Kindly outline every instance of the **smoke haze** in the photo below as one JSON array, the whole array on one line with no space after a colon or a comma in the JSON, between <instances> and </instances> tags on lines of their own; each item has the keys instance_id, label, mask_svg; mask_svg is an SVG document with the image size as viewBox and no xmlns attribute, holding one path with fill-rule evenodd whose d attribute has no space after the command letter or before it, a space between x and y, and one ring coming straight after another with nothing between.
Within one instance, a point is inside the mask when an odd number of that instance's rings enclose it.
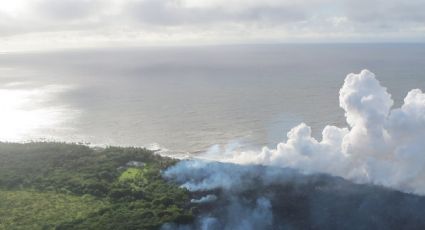
<instances>
[{"instance_id":1,"label":"smoke haze","mask_svg":"<svg viewBox=\"0 0 425 230\"><path fill-rule=\"evenodd\" d=\"M191 201L202 205L200 215L195 226L183 226L165 225L164 229L174 228L195 229L291 229L308 228L327 229L331 228L358 229L359 226L368 229L379 229L416 228L425 224L415 213L422 212L424 199L420 196L406 194L411 193L419 195L425 194L424 171L425 157L425 145L423 141L425 137L425 94L419 89L412 90L407 94L401 107L392 109L393 103L391 96L370 71L364 70L357 74L349 74L346 78L339 94L340 107L344 110L348 127L327 126L323 129L321 141L312 137L310 127L303 123L293 128L288 132L286 141L278 144L275 150L265 147L260 151L241 151L237 144L231 144L225 147L215 146L195 159L182 161L164 172L164 177L175 181L199 197ZM396 189L403 192L398 192L386 188ZM367 185L371 183L379 186Z\"/></svg>"}]
</instances>

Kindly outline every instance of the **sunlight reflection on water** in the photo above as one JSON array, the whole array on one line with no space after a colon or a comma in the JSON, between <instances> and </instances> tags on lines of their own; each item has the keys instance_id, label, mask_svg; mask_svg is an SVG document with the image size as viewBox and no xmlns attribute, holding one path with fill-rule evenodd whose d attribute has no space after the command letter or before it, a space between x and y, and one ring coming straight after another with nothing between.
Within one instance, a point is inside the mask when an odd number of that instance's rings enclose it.
<instances>
[{"instance_id":1,"label":"sunlight reflection on water","mask_svg":"<svg viewBox=\"0 0 425 230\"><path fill-rule=\"evenodd\" d=\"M66 122L77 115L78 113L63 105L56 105L51 103L51 99L60 93L70 89L68 87L57 85L50 85L33 88L19 88L26 83L18 82L14 82L6 84L0 88L0 141L22 141L46 139L54 139L55 133L69 129L65 125Z\"/></svg>"}]
</instances>

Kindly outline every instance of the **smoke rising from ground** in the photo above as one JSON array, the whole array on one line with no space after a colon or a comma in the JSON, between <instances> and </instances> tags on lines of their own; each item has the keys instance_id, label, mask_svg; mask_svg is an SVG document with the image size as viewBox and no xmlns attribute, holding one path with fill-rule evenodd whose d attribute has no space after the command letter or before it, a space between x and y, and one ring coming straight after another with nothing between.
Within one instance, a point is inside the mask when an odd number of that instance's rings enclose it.
<instances>
[{"instance_id":1,"label":"smoke rising from ground","mask_svg":"<svg viewBox=\"0 0 425 230\"><path fill-rule=\"evenodd\" d=\"M257 188L256 186L266 186L276 182L287 182L297 180L293 178L297 175L292 170L285 170L284 174L280 168L265 167L258 165L247 165L231 164L212 161L207 161L199 160L183 160L163 173L164 177L175 181L185 188L195 194L199 194L201 198L192 199L191 202L202 206L207 206L207 211L203 211L197 219L194 225L186 226L179 226L171 224L162 226L164 230L171 229L197 229L214 230L223 229L228 230L273 229L273 214L271 202L269 198L255 192L249 192L251 188ZM209 193L206 195L201 195L205 193Z\"/></svg>"},{"instance_id":2,"label":"smoke rising from ground","mask_svg":"<svg viewBox=\"0 0 425 230\"><path fill-rule=\"evenodd\" d=\"M312 137L310 127L303 123L291 129L288 133L286 142L279 143L275 149L264 148L260 151L239 151L237 145L233 144L224 149L216 146L198 157L205 160L198 159L182 161L164 172L164 177L174 180L190 191L196 193L220 191L218 196L207 194L193 201L199 202L209 197L215 197L211 202L220 207L220 212L200 217L195 225L194 229L277 229L291 229L290 224L275 218L277 211L285 217L285 205L280 202L292 201L288 197L302 194L300 202L305 202L309 210L304 210L298 214L306 212L310 213L306 222L315 224L318 229L328 229L336 226L347 229L362 225L368 228L381 229L397 228L396 223L391 225L390 220L396 216L401 220L397 224L419 222L411 225L415 228L422 219L411 213L402 210L422 209L415 205L417 197L406 197L400 193L395 193L368 187L357 187L334 179L318 178L309 178L301 175L322 173L345 178L355 182L376 184L402 191L421 195L425 194L425 106L425 94L419 89L411 90L404 99L404 104L399 108L392 109L393 103L391 96L370 71L364 70L357 74L348 74L339 94L340 107L344 109L348 127L327 126L323 129L321 141ZM343 221L334 223L335 216L342 211L349 213L349 217L337 217ZM329 210L335 209L334 216L323 211L323 207L330 205ZM378 218L382 222L368 223L370 216ZM389 204L395 201L399 202L393 207L383 208L383 204ZM170 226L163 227L190 229L194 226ZM335 202L336 207L326 199L342 199ZM283 201L275 198L283 194L287 200ZM296 211L303 204L296 204L292 206ZM353 204L350 196L359 196ZM297 188L304 186L302 190L293 189L295 183ZM296 221L293 226L304 226ZM285 189L276 193L276 188ZM355 225L346 224L355 220Z\"/></svg>"},{"instance_id":3,"label":"smoke rising from ground","mask_svg":"<svg viewBox=\"0 0 425 230\"><path fill-rule=\"evenodd\" d=\"M202 197L199 199L192 199L191 202L194 203L207 203L212 202L216 200L217 200L217 196L215 195L210 194L208 195L207 195L203 197Z\"/></svg>"},{"instance_id":4,"label":"smoke rising from ground","mask_svg":"<svg viewBox=\"0 0 425 230\"><path fill-rule=\"evenodd\" d=\"M425 212L425 197L403 193L377 186L358 184L353 183L338 177L334 177L321 174L306 175L293 169L258 165L246 165L194 159L181 161L164 172L163 177L170 179L191 191L192 203L195 207L196 220L190 225L179 225L171 223L162 226L162 230L187 229L219 230L250 229L351 229L425 229L425 221L421 213Z\"/></svg>"},{"instance_id":5,"label":"smoke rising from ground","mask_svg":"<svg viewBox=\"0 0 425 230\"><path fill-rule=\"evenodd\" d=\"M340 107L344 109L348 127L342 128L327 125L322 131L322 140L318 140L312 137L310 127L303 123L295 127L288 132L286 142L279 143L275 149L263 148L261 152L247 151L242 152L229 149L221 151L216 147L204 155L209 159L238 163L257 164L296 168L308 173L326 173L365 183L372 183L408 192L425 195L425 141L425 94L419 89L413 89L407 95L401 108L391 109L393 102L385 87L381 86L373 73L367 70L363 70L358 74L348 74L339 94Z\"/></svg>"}]
</instances>

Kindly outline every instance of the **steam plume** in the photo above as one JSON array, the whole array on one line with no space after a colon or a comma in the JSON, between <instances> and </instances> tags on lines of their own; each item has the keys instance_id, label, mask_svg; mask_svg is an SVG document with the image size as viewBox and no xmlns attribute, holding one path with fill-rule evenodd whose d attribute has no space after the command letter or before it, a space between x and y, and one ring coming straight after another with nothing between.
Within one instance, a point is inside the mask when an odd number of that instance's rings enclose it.
<instances>
[{"instance_id":1,"label":"steam plume","mask_svg":"<svg viewBox=\"0 0 425 230\"><path fill-rule=\"evenodd\" d=\"M393 102L385 87L381 86L373 73L365 69L358 74L348 74L339 94L340 107L345 110L345 116L349 127L341 128L333 126L327 126L323 129L321 141L311 137L311 128L303 123L295 127L288 132L286 142L279 143L275 149L263 148L261 152L247 151L241 152L228 150L208 152L207 158L234 163L257 164L295 168L308 173L326 173L350 179L357 182L378 184L404 191L419 194L425 194L425 136L425 94L419 89L411 90L404 99L404 104L399 108L391 109ZM225 152L224 156L220 152Z\"/></svg>"},{"instance_id":2,"label":"steam plume","mask_svg":"<svg viewBox=\"0 0 425 230\"><path fill-rule=\"evenodd\" d=\"M391 109L393 102L391 96L370 71L364 70L357 74L348 74L339 94L340 107L344 109L348 127L327 126L323 129L321 141L311 137L311 128L303 123L291 129L287 135L287 141L278 144L275 149L264 148L260 151L237 151L237 145L233 144L224 149L219 146L214 146L204 154L198 155L196 159L181 161L163 173L164 177L174 180L190 191L195 192L220 192L216 195L205 196L191 201L199 204L212 202L221 211L205 216L201 216L193 226L184 226L164 225L163 229L277 229L292 229L291 225L302 227L304 223L291 223L291 218L276 220L275 216L285 216L273 212L282 207L304 207L300 204L284 206L276 197L283 194L297 197L301 194L310 210L297 213L301 216L305 212L312 214L307 223L322 229L335 228L356 229L356 225L347 225L348 222L362 220L367 228L384 229L397 228L409 223L416 228L425 224L415 213L420 213L424 206L425 198L368 186L360 187L339 180L323 177L305 177L304 174L329 174L362 183L371 183L419 195L425 195L425 116L425 94L419 89L411 90L404 100L404 104L399 108ZM335 216L343 211L349 214L337 221L333 215L322 212L324 207L332 209ZM340 203L333 207L327 200L341 198ZM397 201L395 206L387 207L391 214L390 216L382 206ZM381 220L368 223L370 215ZM391 225L394 215L399 219ZM276 193L276 188L285 189ZM357 197L350 200L350 196ZM292 189L298 187L302 190Z\"/></svg>"}]
</instances>

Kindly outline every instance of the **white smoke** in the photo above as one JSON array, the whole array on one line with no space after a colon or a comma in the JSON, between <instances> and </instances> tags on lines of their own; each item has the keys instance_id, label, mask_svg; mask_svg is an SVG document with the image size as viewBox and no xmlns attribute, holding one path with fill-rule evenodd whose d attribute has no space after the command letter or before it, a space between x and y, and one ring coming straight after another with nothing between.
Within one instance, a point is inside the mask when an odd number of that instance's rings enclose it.
<instances>
[{"instance_id":1,"label":"white smoke","mask_svg":"<svg viewBox=\"0 0 425 230\"><path fill-rule=\"evenodd\" d=\"M206 230L245 230L268 229L272 229L273 225L273 215L271 207L272 207L270 200L264 197L260 197L256 199L254 205L250 205L239 199L234 197L232 197L228 204L221 208L222 214L217 216L202 216L196 220L194 224L190 225L178 225L171 223L164 224L161 228L163 230L174 230L178 229L191 230L195 229Z\"/></svg>"},{"instance_id":2,"label":"white smoke","mask_svg":"<svg viewBox=\"0 0 425 230\"><path fill-rule=\"evenodd\" d=\"M197 160L182 160L162 173L165 178L177 181L184 188L192 192L198 192L209 191L219 189L224 190L228 193L240 192L256 185L257 181L259 181L263 184L267 185L278 182L300 181L299 175L297 171L289 169L282 170L280 167L264 167L260 165L245 165L222 163L214 161L210 161L195 159Z\"/></svg>"},{"instance_id":3,"label":"white smoke","mask_svg":"<svg viewBox=\"0 0 425 230\"><path fill-rule=\"evenodd\" d=\"M272 205L268 199L257 193L256 205L238 197L244 192L261 185L283 184L287 182L310 183L297 172L310 173L325 173L363 183L372 183L420 195L425 195L425 133L425 94L419 89L411 90L407 95L401 108L391 109L393 102L391 96L370 71L364 70L359 74L348 74L339 95L340 107L345 111L348 127L342 128L327 125L323 130L321 141L312 137L310 127L303 123L291 129L288 133L286 142L279 143L275 149L264 148L260 151L241 151L237 144L231 144L224 149L217 145L195 159L181 161L163 173L164 177L174 180L190 191L197 192L220 190L223 194L210 201L221 207L220 212L213 215L200 217L194 226L168 226L175 229L273 229L273 218ZM233 163L227 165L216 161ZM195 201L202 201L204 197Z\"/></svg>"},{"instance_id":4,"label":"white smoke","mask_svg":"<svg viewBox=\"0 0 425 230\"><path fill-rule=\"evenodd\" d=\"M273 219L272 206L269 199L260 195L252 194L251 198L244 198L239 195L259 185L267 185L277 181L279 182L298 181L294 177L300 176L295 171L257 165L244 165L224 163L197 159L191 160L182 160L162 173L164 177L175 181L188 190L195 193L207 192L211 193L198 199L192 199L191 202L200 205L212 205L215 207L221 207L216 211L209 211L206 216L202 215L198 217L194 224L189 226L184 226L169 224L163 226L163 229L195 229L216 230L220 229L229 230L244 229L242 230L257 229L272 229ZM220 195L210 194L218 189Z\"/></svg>"},{"instance_id":5,"label":"white smoke","mask_svg":"<svg viewBox=\"0 0 425 230\"><path fill-rule=\"evenodd\" d=\"M326 126L322 133L322 140L317 140L311 136L311 128L303 123L295 127L288 132L286 142L279 143L275 149L263 148L261 152L249 151L233 151L231 155L227 149L220 159L220 151L215 150L216 156L209 151L207 158L228 162L270 165L275 166L296 168L308 173L326 173L339 176L359 182L372 183L418 194L425 194L425 140L425 94L419 89L411 90L407 95L401 108L391 109L393 102L385 87L381 86L373 73L364 69L360 74L348 74L339 95L340 107L344 110L349 127L343 128L332 126Z\"/></svg>"},{"instance_id":6,"label":"white smoke","mask_svg":"<svg viewBox=\"0 0 425 230\"><path fill-rule=\"evenodd\" d=\"M191 203L196 203L200 204L205 203L213 202L217 200L217 196L212 194L210 194L205 196L198 199L191 199Z\"/></svg>"},{"instance_id":7,"label":"white smoke","mask_svg":"<svg viewBox=\"0 0 425 230\"><path fill-rule=\"evenodd\" d=\"M225 217L204 217L199 219L197 225L193 227L194 229L211 230L248 230L267 229L271 229L273 222L273 218L270 201L267 198L261 197L256 200L254 207L249 207L243 202L238 199L234 198L230 201L230 204L226 206L223 210L225 213Z\"/></svg>"}]
</instances>

